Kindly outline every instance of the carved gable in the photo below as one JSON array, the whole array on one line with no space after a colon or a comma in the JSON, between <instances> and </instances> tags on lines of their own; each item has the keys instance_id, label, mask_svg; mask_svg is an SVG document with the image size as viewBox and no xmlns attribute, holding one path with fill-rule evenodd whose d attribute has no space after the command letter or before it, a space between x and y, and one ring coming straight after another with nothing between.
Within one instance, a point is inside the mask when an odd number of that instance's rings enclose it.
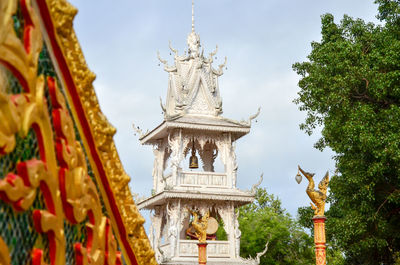
<instances>
[{"instance_id":1,"label":"carved gable","mask_svg":"<svg viewBox=\"0 0 400 265\"><path fill-rule=\"evenodd\" d=\"M216 70L212 67L213 57L217 51L210 53L208 58L196 52L189 53L189 55L180 56L176 50L171 47L171 50L175 53L174 62L174 66L168 66L166 61L159 58L161 62L165 65L164 69L169 73L169 81L165 112L165 118L168 120L188 114L197 115L219 116L222 112L222 102L219 91L218 82L218 78L222 73L222 69L227 61ZM189 52L191 46L189 43Z\"/></svg>"},{"instance_id":2,"label":"carved gable","mask_svg":"<svg viewBox=\"0 0 400 265\"><path fill-rule=\"evenodd\" d=\"M202 82L200 81L199 80L199 84L194 95L191 103L188 108L188 109L187 113L192 114L213 115L215 113L215 109L212 105Z\"/></svg>"}]
</instances>

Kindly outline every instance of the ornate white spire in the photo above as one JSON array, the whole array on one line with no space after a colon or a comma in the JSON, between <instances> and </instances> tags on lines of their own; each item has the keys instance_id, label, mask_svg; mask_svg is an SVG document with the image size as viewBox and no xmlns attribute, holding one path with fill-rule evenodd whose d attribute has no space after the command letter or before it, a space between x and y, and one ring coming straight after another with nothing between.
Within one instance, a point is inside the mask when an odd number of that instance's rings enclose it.
<instances>
[{"instance_id":1,"label":"ornate white spire","mask_svg":"<svg viewBox=\"0 0 400 265\"><path fill-rule=\"evenodd\" d=\"M226 61L215 69L212 65L217 49L209 54L208 58L204 57L203 52L200 52L200 36L195 32L194 15L194 0L192 0L192 18L191 31L187 36L188 51L187 55L180 56L177 50L173 48L170 42L170 48L174 55L174 66L169 66L166 60L162 60L158 53L159 60L164 64L164 69L170 74L168 86L168 92L165 106L162 104L166 119L171 119L189 114L195 115L218 116L222 113L222 100L220 96L218 84L218 77L223 74L222 69L225 67Z\"/></svg>"},{"instance_id":2,"label":"ornate white spire","mask_svg":"<svg viewBox=\"0 0 400 265\"><path fill-rule=\"evenodd\" d=\"M195 30L194 21L194 0L192 0L192 32L196 31Z\"/></svg>"},{"instance_id":3,"label":"ornate white spire","mask_svg":"<svg viewBox=\"0 0 400 265\"><path fill-rule=\"evenodd\" d=\"M192 28L191 32L188 36L187 39L187 43L189 48L188 51L190 56L194 58L194 57L198 57L200 54L200 50L199 52L200 46L200 37L196 32L195 34L194 15L194 0L192 0Z\"/></svg>"}]
</instances>

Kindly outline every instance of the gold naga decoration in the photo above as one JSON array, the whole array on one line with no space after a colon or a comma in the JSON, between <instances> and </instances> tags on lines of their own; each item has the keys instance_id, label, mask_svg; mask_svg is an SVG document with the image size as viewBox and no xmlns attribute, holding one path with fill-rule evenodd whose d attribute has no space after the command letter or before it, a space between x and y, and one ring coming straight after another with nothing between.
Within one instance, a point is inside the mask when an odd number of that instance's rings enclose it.
<instances>
[{"instance_id":1,"label":"gold naga decoration","mask_svg":"<svg viewBox=\"0 0 400 265\"><path fill-rule=\"evenodd\" d=\"M198 239L199 239L199 243L205 243L206 241L207 236L208 220L210 214L208 210L200 219L198 213L194 212L196 211L190 211L193 216L192 226L195 230L195 234Z\"/></svg>"},{"instance_id":2,"label":"gold naga decoration","mask_svg":"<svg viewBox=\"0 0 400 265\"><path fill-rule=\"evenodd\" d=\"M113 139L116 131L102 114L92 84L96 76L88 69L71 23L77 10L65 0L7 0L0 3L0 157L13 151L16 145L16 134L24 139L32 128L38 139L40 158L17 162L15 172L9 172L0 182L0 199L11 205L16 212L28 211L40 191L43 195L46 208L33 210L32 216L35 229L39 233L46 234L49 241L50 264L65 264L66 248L64 229L65 218L71 224L86 222L87 243L74 243L74 248L77 264L121 264L121 253L119 253L113 231L119 242L127 264L156 264L153 251L143 228L144 219L137 210L128 186L130 179L122 167ZM43 41L41 26L45 31L46 41L56 61L66 97L70 105L72 118L67 108L65 98L53 77L37 75L39 55L43 48ZM6 90L7 83L5 71L11 72L18 80L25 91L18 94L8 94ZM83 149L89 150L87 157L92 168L108 213L111 217L104 216L99 194L93 181L88 175L87 163ZM24 20L23 37L19 39L14 29L13 15L21 8ZM32 251L32 265L44 264L45 248L35 247ZM0 236L0 264L10 264L10 252L4 241ZM52 113L49 113L45 92L47 85L51 99ZM73 119L79 121L75 124L82 138L82 143L76 139Z\"/></svg>"},{"instance_id":3,"label":"gold naga decoration","mask_svg":"<svg viewBox=\"0 0 400 265\"><path fill-rule=\"evenodd\" d=\"M328 171L320 182L318 186L319 190L315 190L315 184L313 178L315 174L313 173L306 172L302 170L300 166L298 166L298 170L306 177L309 182L306 191L307 194L312 201L311 206L314 211L314 216L324 216L325 202L326 202L327 194L326 196L328 186L329 184L329 175Z\"/></svg>"},{"instance_id":4,"label":"gold naga decoration","mask_svg":"<svg viewBox=\"0 0 400 265\"><path fill-rule=\"evenodd\" d=\"M309 183L307 187L306 192L312 201L311 206L314 211L313 224L314 222L314 241L315 245L316 265L326 265L326 247L325 226L325 222L326 218L324 215L325 204L327 196L326 194L329 183L329 175L328 171L320 182L318 186L319 190L314 190L315 186L313 178L315 174L313 173L306 172L298 165L298 172L296 176L296 180L299 184L301 181L301 177L300 172L308 179Z\"/></svg>"}]
</instances>

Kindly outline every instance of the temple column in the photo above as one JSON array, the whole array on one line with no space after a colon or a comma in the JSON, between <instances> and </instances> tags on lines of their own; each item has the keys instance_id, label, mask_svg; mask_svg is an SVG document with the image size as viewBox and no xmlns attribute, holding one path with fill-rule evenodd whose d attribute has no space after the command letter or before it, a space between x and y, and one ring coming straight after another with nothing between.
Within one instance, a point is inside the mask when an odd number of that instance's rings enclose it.
<instances>
[{"instance_id":1,"label":"temple column","mask_svg":"<svg viewBox=\"0 0 400 265\"><path fill-rule=\"evenodd\" d=\"M162 220L163 216L160 207L156 207L154 210L154 214L150 214L151 224L150 230L153 232L153 236L154 237L150 238L155 254L157 260L161 260L162 255L159 250L161 237L161 230Z\"/></svg>"},{"instance_id":2,"label":"temple column","mask_svg":"<svg viewBox=\"0 0 400 265\"><path fill-rule=\"evenodd\" d=\"M230 250L229 251L230 255L232 258L235 257L236 253L236 246L235 227L235 216L233 203L229 203L228 210L228 214L230 222L229 235L229 246Z\"/></svg>"},{"instance_id":3,"label":"temple column","mask_svg":"<svg viewBox=\"0 0 400 265\"><path fill-rule=\"evenodd\" d=\"M170 256L171 258L176 256L177 254L177 240L179 236L179 230L180 224L179 226L180 216L180 201L179 199L179 204L174 203L172 206L167 205L168 223L168 232L167 232L169 244L170 244Z\"/></svg>"},{"instance_id":4,"label":"temple column","mask_svg":"<svg viewBox=\"0 0 400 265\"><path fill-rule=\"evenodd\" d=\"M214 162L215 158L213 146L209 144L205 144L203 148L199 152L201 159L203 162L203 170L206 172L214 172Z\"/></svg>"},{"instance_id":5,"label":"temple column","mask_svg":"<svg viewBox=\"0 0 400 265\"><path fill-rule=\"evenodd\" d=\"M184 152L182 135L182 131L180 129L179 132L174 134L175 135L171 138L173 139L168 138L168 144L171 151L171 161L172 181L172 186L176 186L178 182L177 177L178 179L178 172L180 168L180 164L184 157L183 151Z\"/></svg>"},{"instance_id":6,"label":"temple column","mask_svg":"<svg viewBox=\"0 0 400 265\"><path fill-rule=\"evenodd\" d=\"M217 140L215 142L216 146L217 146L221 161L224 166L224 169L227 176L227 184L230 186L232 182L231 171L231 167L229 155L230 151L230 143L228 143L228 134L223 134L223 136Z\"/></svg>"},{"instance_id":7,"label":"temple column","mask_svg":"<svg viewBox=\"0 0 400 265\"><path fill-rule=\"evenodd\" d=\"M164 166L164 162L165 150L164 146L161 142L154 147L153 148L153 152L155 159L154 158L153 173L152 171L153 179L153 183L154 191L158 193L161 189L160 185L162 181L163 172Z\"/></svg>"},{"instance_id":8,"label":"temple column","mask_svg":"<svg viewBox=\"0 0 400 265\"><path fill-rule=\"evenodd\" d=\"M235 258L239 258L240 256L240 248L241 232L239 228L238 215L239 214L234 213L234 228L235 246Z\"/></svg>"},{"instance_id":9,"label":"temple column","mask_svg":"<svg viewBox=\"0 0 400 265\"><path fill-rule=\"evenodd\" d=\"M234 188L236 187L237 177L237 173L238 165L236 159L236 154L235 150L236 146L236 142L232 143L231 141L230 148L230 158L232 171L231 172L232 176L231 178L232 188Z\"/></svg>"},{"instance_id":10,"label":"temple column","mask_svg":"<svg viewBox=\"0 0 400 265\"><path fill-rule=\"evenodd\" d=\"M234 227L235 220L234 211L234 207L232 203L228 203L223 205L218 205L217 210L223 221L224 225L224 229L227 234L228 239L229 243L229 253L230 257L234 257L235 255L235 238Z\"/></svg>"},{"instance_id":11,"label":"temple column","mask_svg":"<svg viewBox=\"0 0 400 265\"><path fill-rule=\"evenodd\" d=\"M181 235L183 230L187 230L185 228L189 226L189 221L188 219L189 213L187 209L188 209L188 204L187 206L184 202L182 206L182 204L180 198L179 201L180 208L179 223L178 228L177 247L177 254L179 257L179 248L181 239ZM182 238L185 238L185 233L184 231L184 237Z\"/></svg>"},{"instance_id":12,"label":"temple column","mask_svg":"<svg viewBox=\"0 0 400 265\"><path fill-rule=\"evenodd\" d=\"M227 175L227 183L230 188L234 188L236 187L236 183L237 165L236 160L235 147L232 143L231 135L230 133L226 133L221 140L222 141L216 141L216 144L220 153L222 163L223 163L225 168L225 172Z\"/></svg>"}]
</instances>

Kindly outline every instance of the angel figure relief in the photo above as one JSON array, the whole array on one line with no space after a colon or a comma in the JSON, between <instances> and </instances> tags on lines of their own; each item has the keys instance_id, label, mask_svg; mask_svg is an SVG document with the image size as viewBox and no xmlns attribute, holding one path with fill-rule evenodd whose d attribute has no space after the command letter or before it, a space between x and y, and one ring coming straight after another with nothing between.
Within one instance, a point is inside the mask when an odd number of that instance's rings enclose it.
<instances>
[{"instance_id":1,"label":"angel figure relief","mask_svg":"<svg viewBox=\"0 0 400 265\"><path fill-rule=\"evenodd\" d=\"M314 203L310 203L311 207L314 211L314 216L324 216L325 203L326 201L327 195L326 195L329 182L329 175L328 171L318 185L319 190L313 189L315 188L315 184L313 178L315 174L316 173L312 173L306 172L299 166L298 167L299 171L308 179L309 183L307 187L306 192L312 201ZM297 182L300 183L301 179ZM299 174L295 177L299 176L301 177Z\"/></svg>"}]
</instances>

